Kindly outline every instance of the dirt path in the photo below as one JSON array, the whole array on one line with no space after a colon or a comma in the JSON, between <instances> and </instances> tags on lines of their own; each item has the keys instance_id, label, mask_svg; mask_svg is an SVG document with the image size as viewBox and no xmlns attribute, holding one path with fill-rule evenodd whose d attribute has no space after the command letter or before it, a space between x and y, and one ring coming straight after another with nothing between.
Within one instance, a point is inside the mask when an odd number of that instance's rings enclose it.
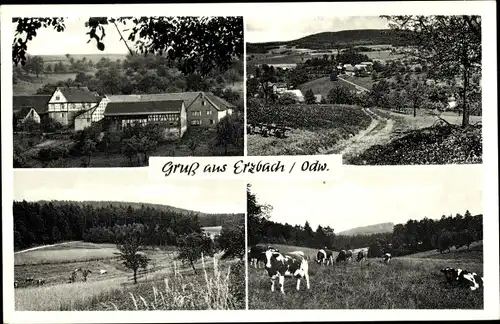
<instances>
[{"instance_id":1,"label":"dirt path","mask_svg":"<svg viewBox=\"0 0 500 324\"><path fill-rule=\"evenodd\" d=\"M31 251L46 248L61 245L80 242L82 241L69 241L71 242L55 243L57 244L45 245L39 246L27 249L15 252L15 254L17 254Z\"/></svg>"},{"instance_id":2,"label":"dirt path","mask_svg":"<svg viewBox=\"0 0 500 324\"><path fill-rule=\"evenodd\" d=\"M370 90L366 88L354 83L342 78L343 77L338 76L338 79L342 81L350 84L356 87L356 88L366 92L370 92Z\"/></svg>"},{"instance_id":3,"label":"dirt path","mask_svg":"<svg viewBox=\"0 0 500 324\"><path fill-rule=\"evenodd\" d=\"M361 131L356 135L350 138L340 142L333 148L321 154L343 154L343 163L347 163L351 158L360 154L373 145L382 144L390 140L390 135L394 126L394 121L391 119L385 118L377 114L368 108L363 108L363 112L372 118L370 125L365 129Z\"/></svg>"}]
</instances>

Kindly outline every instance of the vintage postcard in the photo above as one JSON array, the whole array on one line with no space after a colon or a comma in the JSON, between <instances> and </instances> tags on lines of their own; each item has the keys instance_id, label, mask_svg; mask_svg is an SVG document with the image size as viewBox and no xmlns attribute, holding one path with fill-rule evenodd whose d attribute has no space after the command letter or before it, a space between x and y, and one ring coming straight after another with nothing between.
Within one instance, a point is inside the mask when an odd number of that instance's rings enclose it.
<instances>
[{"instance_id":1,"label":"vintage postcard","mask_svg":"<svg viewBox=\"0 0 500 324\"><path fill-rule=\"evenodd\" d=\"M499 260L496 3L492 1L368 2L134 4L1 6L2 150L3 312L6 323L276 322L500 319Z\"/></svg>"}]
</instances>

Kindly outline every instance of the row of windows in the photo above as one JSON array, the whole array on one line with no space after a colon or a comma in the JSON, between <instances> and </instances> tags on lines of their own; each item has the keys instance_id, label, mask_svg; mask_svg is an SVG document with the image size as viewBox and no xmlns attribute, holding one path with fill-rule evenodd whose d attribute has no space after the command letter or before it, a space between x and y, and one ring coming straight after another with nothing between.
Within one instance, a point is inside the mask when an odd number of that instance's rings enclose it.
<instances>
[{"instance_id":1,"label":"row of windows","mask_svg":"<svg viewBox=\"0 0 500 324\"><path fill-rule=\"evenodd\" d=\"M192 120L191 121L191 125L202 125L202 120L196 119ZM210 121L209 119L209 124L213 124L211 125L215 124L215 121L211 119Z\"/></svg>"},{"instance_id":2,"label":"row of windows","mask_svg":"<svg viewBox=\"0 0 500 324\"><path fill-rule=\"evenodd\" d=\"M73 110L88 109L92 107L92 103L84 103L78 104L78 106L74 103L69 103L68 105L67 103L68 110ZM52 104L55 110L62 110L66 107L63 106L66 104L62 104Z\"/></svg>"},{"instance_id":3,"label":"row of windows","mask_svg":"<svg viewBox=\"0 0 500 324\"><path fill-rule=\"evenodd\" d=\"M202 116L202 111L192 111L192 116ZM212 115L212 111L211 110L207 110L206 113L207 117L208 116Z\"/></svg>"},{"instance_id":4,"label":"row of windows","mask_svg":"<svg viewBox=\"0 0 500 324\"><path fill-rule=\"evenodd\" d=\"M159 115L150 115L148 116L148 120L153 121L179 121L179 115L175 114L163 114Z\"/></svg>"}]
</instances>

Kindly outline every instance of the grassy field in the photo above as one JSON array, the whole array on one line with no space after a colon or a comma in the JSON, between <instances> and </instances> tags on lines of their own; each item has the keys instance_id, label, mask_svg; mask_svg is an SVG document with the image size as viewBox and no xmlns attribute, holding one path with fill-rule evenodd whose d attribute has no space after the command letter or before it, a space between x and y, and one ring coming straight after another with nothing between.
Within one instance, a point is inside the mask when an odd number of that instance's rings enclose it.
<instances>
[{"instance_id":1,"label":"grassy field","mask_svg":"<svg viewBox=\"0 0 500 324\"><path fill-rule=\"evenodd\" d=\"M15 300L16 310L119 310L212 309L240 309L244 307L244 264L235 260L219 261L220 255L215 258L207 257L200 261L196 262L197 274L188 266L174 260L176 253L173 249L165 249L151 248L145 251L151 260L147 272L141 270L137 285L133 284L131 271L125 268L118 259L110 254L112 249L109 244L92 244L85 247L80 241L62 246L53 246L47 252L43 249L21 253L24 259L16 259L14 273L15 277L20 283L20 287L15 290ZM78 277L75 283L67 283L70 272L79 267L86 268L92 271L85 283ZM24 284L24 279L30 277L45 279L46 285L38 287ZM44 263L26 261L31 256L37 260L43 256ZM100 269L107 270L107 274L99 275ZM82 253L86 253L87 259L82 261Z\"/></svg>"},{"instance_id":2,"label":"grassy field","mask_svg":"<svg viewBox=\"0 0 500 324\"><path fill-rule=\"evenodd\" d=\"M13 84L13 95L27 95L36 94L38 89L49 83L56 83L60 81L65 81L69 79L74 79L77 73L64 73L62 74L44 74L39 76L38 79L35 75L31 75L24 76L19 80L17 84Z\"/></svg>"},{"instance_id":3,"label":"grassy field","mask_svg":"<svg viewBox=\"0 0 500 324\"><path fill-rule=\"evenodd\" d=\"M359 89L357 87L349 83L342 80L331 81L329 77L325 77L316 79L300 85L297 87L304 93L309 89L313 90L314 94L321 94L326 99L330 90L336 87L345 87L353 91L357 91ZM369 90L370 90L373 84L371 77L352 77L344 75L341 77L346 80Z\"/></svg>"},{"instance_id":4,"label":"grassy field","mask_svg":"<svg viewBox=\"0 0 500 324\"><path fill-rule=\"evenodd\" d=\"M320 266L313 262L309 261L309 269L311 289L307 290L303 281L299 292L295 290L296 279L291 278L285 278L285 296L280 295L279 289L273 293L270 290L270 281L265 269L249 268L249 309L256 309L483 309L483 290L471 291L466 289L447 287L444 277L439 270L447 266L458 267L483 275L482 246L473 251L467 252L438 254L439 252L431 251L424 257L407 256L393 258L390 264L384 264L381 259L371 258L362 263L352 262L346 265ZM292 250L302 250L310 255L310 249L293 247ZM477 255L481 255L480 261ZM280 249L285 250L282 245Z\"/></svg>"},{"instance_id":5,"label":"grassy field","mask_svg":"<svg viewBox=\"0 0 500 324\"><path fill-rule=\"evenodd\" d=\"M271 107L247 107L247 117L249 122L277 123L293 128L287 138L281 139L274 136L264 137L259 134L247 135L247 143L248 155L302 155L315 154L336 144L339 140L353 136L371 123L368 115L364 113L360 107L339 105L293 105L295 106Z\"/></svg>"}]
</instances>

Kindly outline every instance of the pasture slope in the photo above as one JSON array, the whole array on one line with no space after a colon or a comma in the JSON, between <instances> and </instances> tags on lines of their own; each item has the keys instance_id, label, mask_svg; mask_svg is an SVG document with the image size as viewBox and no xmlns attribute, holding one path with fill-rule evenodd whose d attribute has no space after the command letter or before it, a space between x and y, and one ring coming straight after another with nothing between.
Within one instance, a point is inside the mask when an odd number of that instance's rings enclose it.
<instances>
[{"instance_id":1,"label":"pasture slope","mask_svg":"<svg viewBox=\"0 0 500 324\"><path fill-rule=\"evenodd\" d=\"M134 285L132 279L132 271L124 267L115 253L118 252L113 244L97 244L82 242L71 242L61 245L56 245L16 254L15 259L14 276L21 286L15 289L15 307L16 311L100 310L213 309L240 309L244 307L244 264L235 260L222 261L208 257L196 263L197 274L188 266L174 260L177 254L174 248L149 248L145 252L151 260L147 270L139 270L138 284ZM69 274L76 268L86 268L92 271L84 283L80 276L75 283L68 283ZM44 278L47 283L43 286L26 285L24 278ZM108 271L101 275L100 269Z\"/></svg>"},{"instance_id":2,"label":"pasture slope","mask_svg":"<svg viewBox=\"0 0 500 324\"><path fill-rule=\"evenodd\" d=\"M309 263L309 269L311 289L307 290L302 283L300 292L295 290L296 279L292 278L285 278L285 293L284 297L278 290L272 293L270 289L270 281L265 269L249 267L248 288L249 309L484 309L484 291L480 289L476 291L465 289L448 287L443 276L439 270L447 266L458 267L483 275L482 245L476 245L469 251L458 251L444 254L434 251L393 258L389 264L384 264L380 258L371 258L360 263L354 261L346 265L338 264L329 267L319 266L312 259ZM309 255L316 254L316 250L291 246L290 250L301 250Z\"/></svg>"}]
</instances>

